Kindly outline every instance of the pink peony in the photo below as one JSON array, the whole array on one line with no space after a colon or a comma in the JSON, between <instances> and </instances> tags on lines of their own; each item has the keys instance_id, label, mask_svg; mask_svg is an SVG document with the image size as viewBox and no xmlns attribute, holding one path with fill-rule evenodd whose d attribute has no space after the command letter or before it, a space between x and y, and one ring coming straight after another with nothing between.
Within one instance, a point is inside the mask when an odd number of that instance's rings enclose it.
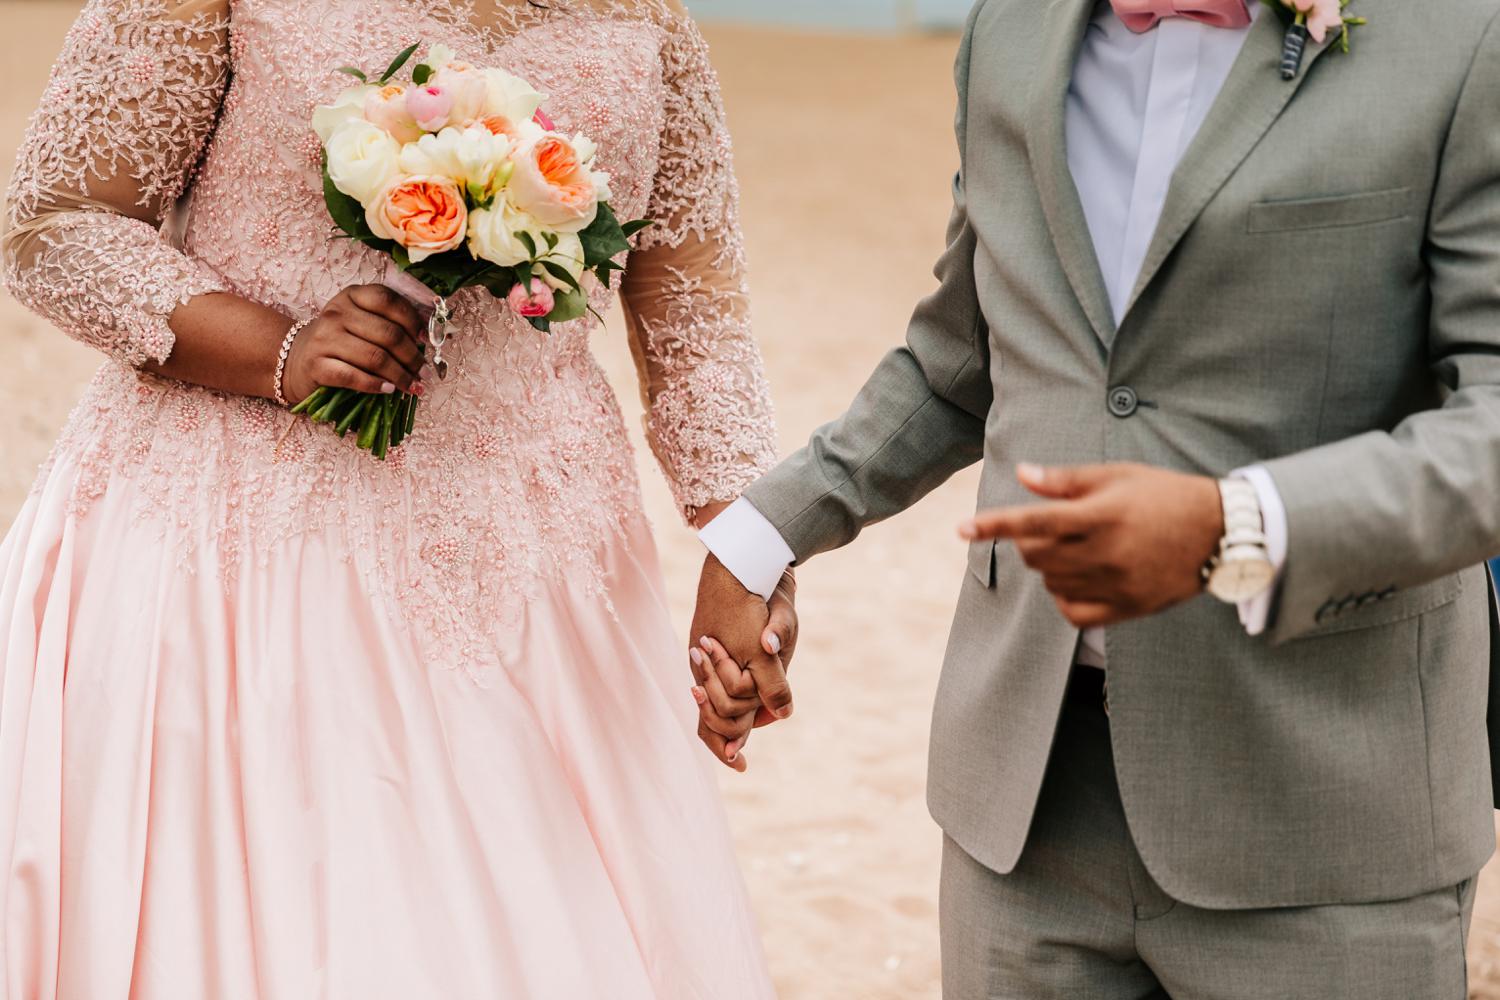
<instances>
[{"instance_id":1,"label":"pink peony","mask_svg":"<svg viewBox=\"0 0 1500 1000\"><path fill-rule=\"evenodd\" d=\"M1324 42L1330 30L1340 30L1343 24L1342 3L1338 0L1286 0L1297 13L1304 15L1309 35L1319 44Z\"/></svg>"},{"instance_id":2,"label":"pink peony","mask_svg":"<svg viewBox=\"0 0 1500 1000\"><path fill-rule=\"evenodd\" d=\"M532 278L529 289L520 283L514 286L508 296L508 303L515 314L524 318L540 318L549 315L555 307L555 298L552 289L540 279Z\"/></svg>"},{"instance_id":3,"label":"pink peony","mask_svg":"<svg viewBox=\"0 0 1500 1000\"><path fill-rule=\"evenodd\" d=\"M411 116L422 129L432 132L438 131L447 124L454 105L453 97L445 88L435 84L431 83L409 90L406 95L406 108Z\"/></svg>"}]
</instances>

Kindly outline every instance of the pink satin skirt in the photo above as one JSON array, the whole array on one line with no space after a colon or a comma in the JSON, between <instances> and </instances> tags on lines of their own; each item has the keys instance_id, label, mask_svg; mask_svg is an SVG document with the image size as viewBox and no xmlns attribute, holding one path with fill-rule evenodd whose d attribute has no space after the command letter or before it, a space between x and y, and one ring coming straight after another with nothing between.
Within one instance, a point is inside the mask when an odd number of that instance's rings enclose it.
<instances>
[{"instance_id":1,"label":"pink satin skirt","mask_svg":"<svg viewBox=\"0 0 1500 1000\"><path fill-rule=\"evenodd\" d=\"M609 577L609 601L557 584L527 610L514 664L482 684L461 672L427 666L396 620L364 592L335 529L288 541L266 561L246 560L229 589L222 584L211 535L198 529L189 568L179 565L182 546L134 516L129 482L117 480L81 519L68 513L66 498L77 472L63 455L0 549L0 1000L347 1000L762 1000L773 996L708 757L697 744L684 657L665 608L654 548L644 523L600 551Z\"/></svg>"}]
</instances>

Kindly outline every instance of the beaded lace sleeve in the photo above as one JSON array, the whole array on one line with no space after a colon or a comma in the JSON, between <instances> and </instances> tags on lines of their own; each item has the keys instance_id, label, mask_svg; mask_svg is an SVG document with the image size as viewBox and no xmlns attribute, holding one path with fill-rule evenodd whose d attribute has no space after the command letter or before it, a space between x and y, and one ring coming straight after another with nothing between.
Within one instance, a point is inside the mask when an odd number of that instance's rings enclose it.
<instances>
[{"instance_id":1,"label":"beaded lace sleeve","mask_svg":"<svg viewBox=\"0 0 1500 1000\"><path fill-rule=\"evenodd\" d=\"M215 121L228 76L226 0L90 0L68 35L19 152L8 196L0 256L6 285L17 299L74 337L129 365L165 362L175 342L167 321L177 306L196 295L223 289L215 274L177 249L158 228L185 187Z\"/></svg>"},{"instance_id":2,"label":"beaded lace sleeve","mask_svg":"<svg viewBox=\"0 0 1500 1000\"><path fill-rule=\"evenodd\" d=\"M745 261L729 135L716 76L709 62L706 42L685 14L668 28L663 52L666 102L665 125L649 214L658 223L642 233L621 287L647 407L646 434L687 518L709 503L734 499L775 461L776 426L759 350L751 331Z\"/></svg>"}]
</instances>

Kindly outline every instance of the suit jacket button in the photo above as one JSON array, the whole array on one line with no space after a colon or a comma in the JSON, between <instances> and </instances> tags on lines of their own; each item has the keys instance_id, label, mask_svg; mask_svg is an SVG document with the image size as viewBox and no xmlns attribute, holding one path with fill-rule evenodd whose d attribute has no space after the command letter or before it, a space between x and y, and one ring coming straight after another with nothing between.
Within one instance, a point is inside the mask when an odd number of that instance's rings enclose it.
<instances>
[{"instance_id":1,"label":"suit jacket button","mask_svg":"<svg viewBox=\"0 0 1500 1000\"><path fill-rule=\"evenodd\" d=\"M1135 390L1128 386L1116 386L1109 391L1107 402L1108 408L1111 414L1118 418L1128 418L1135 414L1139 405L1139 399Z\"/></svg>"}]
</instances>

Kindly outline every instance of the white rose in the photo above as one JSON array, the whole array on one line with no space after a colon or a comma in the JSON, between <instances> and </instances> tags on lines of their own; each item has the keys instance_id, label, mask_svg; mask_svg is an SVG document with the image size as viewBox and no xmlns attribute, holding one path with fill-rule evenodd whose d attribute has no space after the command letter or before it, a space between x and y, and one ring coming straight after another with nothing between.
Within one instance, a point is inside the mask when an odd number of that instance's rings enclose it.
<instances>
[{"instance_id":1,"label":"white rose","mask_svg":"<svg viewBox=\"0 0 1500 1000\"><path fill-rule=\"evenodd\" d=\"M448 127L435 134L424 135L417 141L400 148L399 165L405 173L447 176L467 188L477 199L487 196L495 182L497 171L505 165L511 149L511 142L506 136L493 134L484 128L475 126L463 129Z\"/></svg>"},{"instance_id":2,"label":"white rose","mask_svg":"<svg viewBox=\"0 0 1500 1000\"><path fill-rule=\"evenodd\" d=\"M522 123L529 122L546 100L546 96L537 92L524 80L500 69L489 68L481 71L487 87L484 114L501 117L510 120L518 126Z\"/></svg>"},{"instance_id":3,"label":"white rose","mask_svg":"<svg viewBox=\"0 0 1500 1000\"><path fill-rule=\"evenodd\" d=\"M368 85L361 85L346 90L339 95L331 105L320 105L315 108L312 117L312 125L321 142L326 144L337 128L348 121L363 118L363 108L368 94L378 88Z\"/></svg>"},{"instance_id":4,"label":"white rose","mask_svg":"<svg viewBox=\"0 0 1500 1000\"><path fill-rule=\"evenodd\" d=\"M581 284L584 277L585 254L580 237L575 234L558 234L558 245L543 255L542 260L560 267ZM543 267L540 277L556 291L572 291L572 286L560 280L549 271Z\"/></svg>"},{"instance_id":5,"label":"white rose","mask_svg":"<svg viewBox=\"0 0 1500 1000\"><path fill-rule=\"evenodd\" d=\"M347 121L333 132L326 147L329 177L337 189L366 205L385 187L399 176L399 144L383 129L360 118Z\"/></svg>"},{"instance_id":6,"label":"white rose","mask_svg":"<svg viewBox=\"0 0 1500 1000\"><path fill-rule=\"evenodd\" d=\"M537 252L545 252L547 246L544 228L534 218L518 210L506 198L497 198L491 208L476 210L469 216L468 245L474 256L504 267L512 267L533 259L533 254L519 238L519 234L528 233Z\"/></svg>"}]
</instances>

